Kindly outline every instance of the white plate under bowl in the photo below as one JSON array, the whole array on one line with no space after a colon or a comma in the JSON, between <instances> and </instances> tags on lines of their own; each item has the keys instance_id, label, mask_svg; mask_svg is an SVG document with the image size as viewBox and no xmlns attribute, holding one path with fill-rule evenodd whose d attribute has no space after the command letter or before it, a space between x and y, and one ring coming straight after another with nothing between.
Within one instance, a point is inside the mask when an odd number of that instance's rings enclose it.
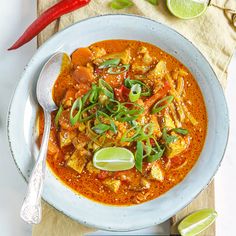
<instances>
[{"instance_id":1,"label":"white plate under bowl","mask_svg":"<svg viewBox=\"0 0 236 236\"><path fill-rule=\"evenodd\" d=\"M27 66L13 97L8 116L8 134L11 151L17 166L23 176L27 180L34 162L35 148L34 140L36 112L38 108L35 92L35 86L40 71L43 65L52 54L58 51L64 51L69 54L79 47L85 47L95 42L108 39L130 39L143 41L156 45L182 62L189 69L196 79L202 91L207 108L208 118L208 131L205 144L199 159L192 170L182 182L160 197L142 204L126 207L119 207L100 204L75 193L56 179L49 169L47 169L45 184L43 194L43 199L60 211L83 224L101 229L119 231L126 231L144 228L163 222L172 216L193 200L200 191L206 187L216 172L223 157L225 148L227 143L229 122L226 101L221 87L214 72L208 62L194 45L181 35L172 29L160 23L142 17L127 15L107 15L91 18L77 23L58 33L40 47Z\"/></svg>"}]
</instances>

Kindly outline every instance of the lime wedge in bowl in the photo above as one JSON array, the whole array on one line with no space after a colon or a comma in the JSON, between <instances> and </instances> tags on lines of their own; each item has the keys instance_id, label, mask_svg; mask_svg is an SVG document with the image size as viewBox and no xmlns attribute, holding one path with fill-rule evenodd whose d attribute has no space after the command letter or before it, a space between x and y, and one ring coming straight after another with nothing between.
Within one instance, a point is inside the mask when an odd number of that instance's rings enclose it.
<instances>
[{"instance_id":1,"label":"lime wedge in bowl","mask_svg":"<svg viewBox=\"0 0 236 236\"><path fill-rule=\"evenodd\" d=\"M191 19L197 17L201 15L206 11L208 4L209 1L207 0L167 0L167 6L171 13L177 17L183 19Z\"/></svg>"},{"instance_id":2,"label":"lime wedge in bowl","mask_svg":"<svg viewBox=\"0 0 236 236\"><path fill-rule=\"evenodd\" d=\"M178 229L181 235L182 236L193 236L197 235L203 231L211 225L215 220L217 216L217 212L213 209L203 209L187 216L184 220L180 221L182 222L178 225Z\"/></svg>"},{"instance_id":3,"label":"lime wedge in bowl","mask_svg":"<svg viewBox=\"0 0 236 236\"><path fill-rule=\"evenodd\" d=\"M106 147L108 148L103 148L97 151L94 155L93 159L93 163L95 167L102 170L113 171L118 171L127 170L133 168L135 163L134 161L134 157L133 153L129 150L125 148L119 147Z\"/></svg>"}]
</instances>

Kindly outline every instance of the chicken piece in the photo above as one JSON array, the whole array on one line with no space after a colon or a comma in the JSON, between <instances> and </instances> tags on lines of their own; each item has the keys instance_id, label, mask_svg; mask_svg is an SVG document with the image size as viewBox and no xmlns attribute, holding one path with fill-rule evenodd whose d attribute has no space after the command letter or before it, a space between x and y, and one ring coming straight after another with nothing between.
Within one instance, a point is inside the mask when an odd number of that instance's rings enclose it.
<instances>
[{"instance_id":1,"label":"chicken piece","mask_svg":"<svg viewBox=\"0 0 236 236\"><path fill-rule=\"evenodd\" d=\"M56 133L55 131L51 130L48 143L48 154L50 155L54 155L59 152L59 149L57 144Z\"/></svg>"},{"instance_id":2,"label":"chicken piece","mask_svg":"<svg viewBox=\"0 0 236 236\"><path fill-rule=\"evenodd\" d=\"M108 54L100 58L104 60L102 61L118 58L122 60L120 61L124 64L129 64L131 60L131 53L129 48L125 49L127 50L117 53Z\"/></svg>"},{"instance_id":3,"label":"chicken piece","mask_svg":"<svg viewBox=\"0 0 236 236\"><path fill-rule=\"evenodd\" d=\"M140 65L140 63L134 63L132 66L132 70L134 73L141 74L145 74L150 68L151 67L143 64Z\"/></svg>"},{"instance_id":4,"label":"chicken piece","mask_svg":"<svg viewBox=\"0 0 236 236\"><path fill-rule=\"evenodd\" d=\"M132 67L132 71L135 73L142 74L144 74L149 71L151 63L152 63L152 58L149 53L147 49L147 48L142 46L142 47L139 48L138 54L142 54L142 58L140 62L138 59L138 61L133 63Z\"/></svg>"},{"instance_id":5,"label":"chicken piece","mask_svg":"<svg viewBox=\"0 0 236 236\"><path fill-rule=\"evenodd\" d=\"M138 51L139 54L143 54L143 56L142 60L144 64L149 65L152 63L152 57L151 57L147 48L143 46L141 46Z\"/></svg>"},{"instance_id":6,"label":"chicken piece","mask_svg":"<svg viewBox=\"0 0 236 236\"><path fill-rule=\"evenodd\" d=\"M89 47L92 52L92 60L94 60L100 58L105 55L106 55L106 53L105 49L97 46L91 46Z\"/></svg>"},{"instance_id":7,"label":"chicken piece","mask_svg":"<svg viewBox=\"0 0 236 236\"><path fill-rule=\"evenodd\" d=\"M183 137L179 135L174 132L171 132L171 135L175 136L178 138L173 142L169 143L166 147L166 154L168 158L171 158L181 153L188 148L189 144L190 144L190 140L189 136L187 136Z\"/></svg>"},{"instance_id":8,"label":"chicken piece","mask_svg":"<svg viewBox=\"0 0 236 236\"><path fill-rule=\"evenodd\" d=\"M86 169L87 169L89 173L94 174L92 173L99 174L100 172L100 170L93 165L92 161L91 161L87 164Z\"/></svg>"},{"instance_id":9,"label":"chicken piece","mask_svg":"<svg viewBox=\"0 0 236 236\"><path fill-rule=\"evenodd\" d=\"M152 179L157 180L161 182L165 181L164 180L164 172L161 168L159 164L156 162L156 164L155 162L151 168L150 175L151 180Z\"/></svg>"},{"instance_id":10,"label":"chicken piece","mask_svg":"<svg viewBox=\"0 0 236 236\"><path fill-rule=\"evenodd\" d=\"M175 125L175 124L168 112L167 111L164 115L163 120L163 125L162 123L163 129L165 126L167 130L170 130L176 128Z\"/></svg>"},{"instance_id":11,"label":"chicken piece","mask_svg":"<svg viewBox=\"0 0 236 236\"><path fill-rule=\"evenodd\" d=\"M77 134L77 132L75 131L71 131L61 130L59 133L59 137L60 147L62 148L71 144L73 139Z\"/></svg>"},{"instance_id":12,"label":"chicken piece","mask_svg":"<svg viewBox=\"0 0 236 236\"><path fill-rule=\"evenodd\" d=\"M166 62L162 60L161 60L156 64L155 68L148 73L147 76L150 79L154 79L154 80L158 79L162 79L165 75L167 72Z\"/></svg>"},{"instance_id":13,"label":"chicken piece","mask_svg":"<svg viewBox=\"0 0 236 236\"><path fill-rule=\"evenodd\" d=\"M116 193L118 191L121 184L121 181L119 180L109 179L107 179L103 181L103 184L112 191Z\"/></svg>"},{"instance_id":14,"label":"chicken piece","mask_svg":"<svg viewBox=\"0 0 236 236\"><path fill-rule=\"evenodd\" d=\"M82 173L83 170L88 161L87 157L85 155L81 155L81 151L79 150L75 150L74 152L67 162L67 166L71 167L73 169L79 173Z\"/></svg>"},{"instance_id":15,"label":"chicken piece","mask_svg":"<svg viewBox=\"0 0 236 236\"><path fill-rule=\"evenodd\" d=\"M154 129L153 134L158 137L161 137L162 134L159 123L158 124L157 116L155 115L150 115L150 123L153 123L154 127Z\"/></svg>"}]
</instances>

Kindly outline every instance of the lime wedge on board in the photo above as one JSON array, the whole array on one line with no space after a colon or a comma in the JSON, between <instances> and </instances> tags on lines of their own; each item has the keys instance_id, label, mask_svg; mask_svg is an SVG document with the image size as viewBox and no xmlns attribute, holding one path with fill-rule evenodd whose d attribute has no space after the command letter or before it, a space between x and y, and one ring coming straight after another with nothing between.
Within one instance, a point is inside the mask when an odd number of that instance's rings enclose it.
<instances>
[{"instance_id":1,"label":"lime wedge on board","mask_svg":"<svg viewBox=\"0 0 236 236\"><path fill-rule=\"evenodd\" d=\"M208 4L209 1L207 0L167 0L167 6L171 13L177 17L178 17L182 19L191 19L197 17L201 15L206 11Z\"/></svg>"},{"instance_id":2,"label":"lime wedge on board","mask_svg":"<svg viewBox=\"0 0 236 236\"><path fill-rule=\"evenodd\" d=\"M192 214L191 214L185 218L181 222L178 226L178 229L181 235L182 236L193 236L197 235L203 231L211 225L215 220L217 216L217 212L213 209L203 209L201 210L196 212Z\"/></svg>"},{"instance_id":3,"label":"lime wedge on board","mask_svg":"<svg viewBox=\"0 0 236 236\"><path fill-rule=\"evenodd\" d=\"M102 170L113 171L118 171L127 170L133 168L135 163L134 161L134 157L133 153L129 150L125 148L119 147L106 147L108 148L103 148L97 151L94 155L93 159L93 163L95 167Z\"/></svg>"}]
</instances>

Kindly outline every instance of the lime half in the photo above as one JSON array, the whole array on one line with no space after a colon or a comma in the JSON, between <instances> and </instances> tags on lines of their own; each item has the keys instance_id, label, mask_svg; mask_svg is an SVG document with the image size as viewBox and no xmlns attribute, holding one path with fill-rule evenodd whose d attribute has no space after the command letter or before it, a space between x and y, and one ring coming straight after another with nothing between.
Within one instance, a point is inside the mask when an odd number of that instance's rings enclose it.
<instances>
[{"instance_id":1,"label":"lime half","mask_svg":"<svg viewBox=\"0 0 236 236\"><path fill-rule=\"evenodd\" d=\"M134 157L133 153L129 150L125 148L117 147L106 147L108 148L103 148L98 151L94 154L93 161L94 166L99 169L103 170L112 171L118 171L127 170L133 168L135 163L134 162Z\"/></svg>"},{"instance_id":2,"label":"lime half","mask_svg":"<svg viewBox=\"0 0 236 236\"><path fill-rule=\"evenodd\" d=\"M217 212L213 209L203 209L201 210L196 212L188 216L183 220L181 222L178 226L178 229L181 235L184 236L194 236L200 233L210 226L215 220L217 216Z\"/></svg>"},{"instance_id":3,"label":"lime half","mask_svg":"<svg viewBox=\"0 0 236 236\"><path fill-rule=\"evenodd\" d=\"M167 6L171 13L177 17L178 17L182 19L191 19L197 17L201 15L206 11L208 4L209 1L207 0L167 0Z\"/></svg>"}]
</instances>

